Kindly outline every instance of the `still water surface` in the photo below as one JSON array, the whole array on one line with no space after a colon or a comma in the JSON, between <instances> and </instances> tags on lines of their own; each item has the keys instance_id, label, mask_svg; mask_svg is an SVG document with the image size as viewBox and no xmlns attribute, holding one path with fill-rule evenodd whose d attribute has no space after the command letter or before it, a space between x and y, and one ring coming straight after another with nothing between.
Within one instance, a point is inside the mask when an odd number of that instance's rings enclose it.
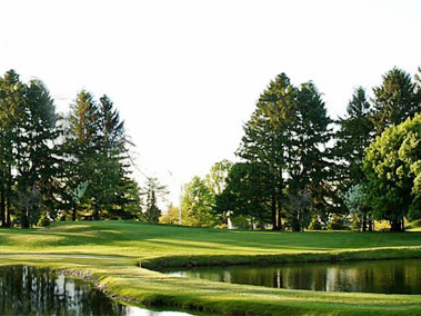
<instances>
[{"instance_id":1,"label":"still water surface","mask_svg":"<svg viewBox=\"0 0 421 316\"><path fill-rule=\"evenodd\" d=\"M89 283L79 279L71 278L56 274L48 269L44 269L22 266L0 267L0 315L29 315L34 316L41 315L64 316L77 316L81 315L86 316L92 315L111 316L192 316L191 314L169 311L154 311L146 309L121 305L114 301Z\"/></svg>"},{"instance_id":2,"label":"still water surface","mask_svg":"<svg viewBox=\"0 0 421 316\"><path fill-rule=\"evenodd\" d=\"M205 279L222 282L292 289L298 289L324 291L384 293L391 294L421 294L421 259L413 260L361 261L357 262L300 264L271 266L247 266L204 268L195 268L183 271L168 271L170 275Z\"/></svg>"}]
</instances>

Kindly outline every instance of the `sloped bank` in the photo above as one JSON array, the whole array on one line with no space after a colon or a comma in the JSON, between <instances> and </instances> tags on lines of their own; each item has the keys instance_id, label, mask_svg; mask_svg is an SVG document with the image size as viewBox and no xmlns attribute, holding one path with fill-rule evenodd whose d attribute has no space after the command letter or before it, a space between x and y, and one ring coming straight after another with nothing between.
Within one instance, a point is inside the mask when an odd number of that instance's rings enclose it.
<instances>
[{"instance_id":1,"label":"sloped bank","mask_svg":"<svg viewBox=\"0 0 421 316\"><path fill-rule=\"evenodd\" d=\"M186 267L226 266L235 265L251 265L255 264L264 265L288 263L323 262L366 260L410 259L421 258L421 247L390 247L386 248L377 248L356 250L316 253L301 253L289 254L267 255L236 255L232 256L226 255L217 255L185 256L166 256L141 259L139 262L139 267L158 271L169 268Z\"/></svg>"}]
</instances>

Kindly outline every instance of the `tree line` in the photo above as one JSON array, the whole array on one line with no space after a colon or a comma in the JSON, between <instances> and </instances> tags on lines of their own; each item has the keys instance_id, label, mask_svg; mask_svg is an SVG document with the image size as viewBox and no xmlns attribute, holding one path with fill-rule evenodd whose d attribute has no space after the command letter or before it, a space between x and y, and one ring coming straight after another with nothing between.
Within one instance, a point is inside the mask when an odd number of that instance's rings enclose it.
<instances>
[{"instance_id":1,"label":"tree line","mask_svg":"<svg viewBox=\"0 0 421 316\"><path fill-rule=\"evenodd\" d=\"M289 229L295 231L326 228L343 229L347 221L361 231L373 230L373 220L385 220L390 222L391 230L396 231L404 230L404 218L415 220L421 218L420 203L421 155L419 143L421 139L417 113L421 112L421 82L418 74L414 78L402 69L394 68L383 75L381 85L373 88L371 96L363 87L356 88L348 104L345 116L334 120L327 115L326 107L321 94L313 82L307 82L297 86L293 85L287 75L283 73L270 82L257 101L256 108L251 117L244 125L244 135L236 153L240 162L229 164L225 162L225 177L217 178L219 182L218 192L212 191L212 186L209 182L212 172L202 180L196 176L185 188L181 203L184 216L193 219L190 224L199 223L204 226L226 223L227 219L235 220L240 227L270 227L274 230ZM168 217L162 220L168 222Z\"/></svg>"},{"instance_id":2,"label":"tree line","mask_svg":"<svg viewBox=\"0 0 421 316\"><path fill-rule=\"evenodd\" d=\"M65 220L117 218L121 219L142 217L139 185L131 178L129 149L130 141L125 131L124 124L110 99L105 95L96 100L90 92L84 90L79 93L71 106L70 113L65 116L57 114L52 97L43 83L38 80L32 80L28 83L21 82L19 75L13 70L9 70L0 80L0 220L3 227L18 225L25 228L35 225L45 225L54 220Z\"/></svg>"}]
</instances>

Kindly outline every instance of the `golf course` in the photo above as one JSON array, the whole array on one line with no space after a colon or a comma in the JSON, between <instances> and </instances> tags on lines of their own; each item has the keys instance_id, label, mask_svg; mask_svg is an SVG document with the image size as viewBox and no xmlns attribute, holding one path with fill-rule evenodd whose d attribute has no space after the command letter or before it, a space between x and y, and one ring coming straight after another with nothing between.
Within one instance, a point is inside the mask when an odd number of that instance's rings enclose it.
<instances>
[{"instance_id":1,"label":"golf course","mask_svg":"<svg viewBox=\"0 0 421 316\"><path fill-rule=\"evenodd\" d=\"M198 279L183 278L165 275L159 272L161 268L253 264L336 261L377 259L382 260L401 258L421 258L421 232L398 233L318 232L303 232L299 233L262 231L222 230L145 224L131 221L65 222L47 228L30 230L4 229L0 231L0 261L2 266L24 265L38 267L48 267L60 273L87 279L113 298L122 303L157 308L180 309L194 313L201 312L214 315L411 315L421 315L421 295L393 295L362 293L349 293L278 289L246 285L230 284Z\"/></svg>"}]
</instances>

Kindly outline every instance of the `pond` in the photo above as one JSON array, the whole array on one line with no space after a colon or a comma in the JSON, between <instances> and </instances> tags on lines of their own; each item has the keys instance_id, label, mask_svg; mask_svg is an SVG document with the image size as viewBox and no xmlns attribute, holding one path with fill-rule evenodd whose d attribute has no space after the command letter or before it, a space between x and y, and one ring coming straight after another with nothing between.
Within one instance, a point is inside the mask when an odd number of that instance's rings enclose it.
<instances>
[{"instance_id":1,"label":"pond","mask_svg":"<svg viewBox=\"0 0 421 316\"><path fill-rule=\"evenodd\" d=\"M169 271L165 273L175 276L194 278L199 278L222 282L262 286L280 288L325 291L382 293L391 294L421 294L421 259L411 260L358 261L335 263L321 263L267 266L245 266L202 268L191 268L187 270Z\"/></svg>"},{"instance_id":2,"label":"pond","mask_svg":"<svg viewBox=\"0 0 421 316\"><path fill-rule=\"evenodd\" d=\"M192 316L191 314L169 311L154 311L137 307L127 306L119 304L94 287L91 283L75 278L67 277L55 273L48 269L22 266L0 267L0 315L32 315L73 316L80 315L87 316L92 315L115 316Z\"/></svg>"}]
</instances>

